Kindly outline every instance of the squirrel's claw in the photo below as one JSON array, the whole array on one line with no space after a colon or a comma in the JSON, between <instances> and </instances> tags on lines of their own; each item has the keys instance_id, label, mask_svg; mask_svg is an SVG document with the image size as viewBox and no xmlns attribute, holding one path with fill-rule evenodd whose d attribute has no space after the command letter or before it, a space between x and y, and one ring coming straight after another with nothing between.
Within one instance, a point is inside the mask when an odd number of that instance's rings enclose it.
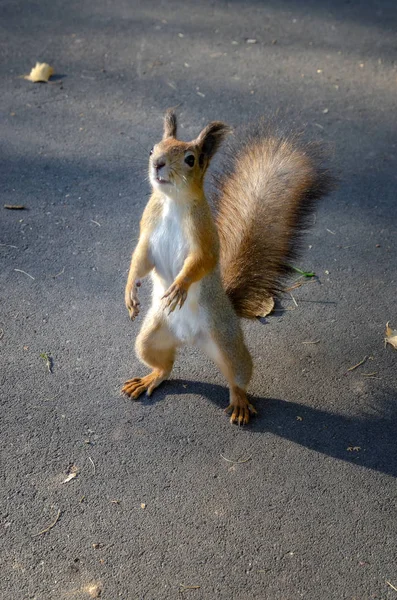
<instances>
[{"instance_id":1,"label":"squirrel's claw","mask_svg":"<svg viewBox=\"0 0 397 600\"><path fill-rule=\"evenodd\" d=\"M156 368L154 371L146 376L133 378L126 381L121 391L124 394L135 400L144 392L149 396L150 396L155 388L159 386L164 379L168 376L168 371L164 371Z\"/></svg>"},{"instance_id":2,"label":"squirrel's claw","mask_svg":"<svg viewBox=\"0 0 397 600\"><path fill-rule=\"evenodd\" d=\"M125 304L127 309L129 313L130 319L133 320L137 317L140 311L140 304L137 293L137 288L141 286L141 280L136 280L134 285L127 284L125 292Z\"/></svg>"},{"instance_id":3,"label":"squirrel's claw","mask_svg":"<svg viewBox=\"0 0 397 600\"><path fill-rule=\"evenodd\" d=\"M138 316L139 312L139 302L138 304L130 308L128 308L129 314L129 316L132 321Z\"/></svg>"},{"instance_id":4,"label":"squirrel's claw","mask_svg":"<svg viewBox=\"0 0 397 600\"><path fill-rule=\"evenodd\" d=\"M165 309L169 309L167 314L171 314L176 308L179 304L179 308L182 307L187 297L187 291L176 283L173 283L170 287L165 293L162 299L165 300Z\"/></svg>"},{"instance_id":5,"label":"squirrel's claw","mask_svg":"<svg viewBox=\"0 0 397 600\"><path fill-rule=\"evenodd\" d=\"M140 303L137 298L133 299L132 297L126 304L127 309L129 313L130 319L133 320L137 317L140 311Z\"/></svg>"},{"instance_id":6,"label":"squirrel's claw","mask_svg":"<svg viewBox=\"0 0 397 600\"><path fill-rule=\"evenodd\" d=\"M230 423L235 423L239 425L245 425L249 423L250 418L250 414L258 414L255 408L252 404L248 402L247 398L241 397L237 401L231 402L225 410L225 412L232 413L230 419Z\"/></svg>"}]
</instances>

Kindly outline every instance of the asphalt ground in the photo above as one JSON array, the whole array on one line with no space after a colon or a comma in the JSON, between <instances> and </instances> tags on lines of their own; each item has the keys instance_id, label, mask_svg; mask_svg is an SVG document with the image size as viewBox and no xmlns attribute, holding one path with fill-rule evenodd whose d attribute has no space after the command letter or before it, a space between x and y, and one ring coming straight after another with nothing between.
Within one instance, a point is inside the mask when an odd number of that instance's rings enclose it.
<instances>
[{"instance_id":1,"label":"asphalt ground","mask_svg":"<svg viewBox=\"0 0 397 600\"><path fill-rule=\"evenodd\" d=\"M397 464L396 351L383 343L386 322L397 328L396 142L396 3L392 1L176 1L83 0L79 2L2 0L0 7L1 202L0 207L1 489L0 596L2 600L130 599L361 600L397 598ZM322 139L329 152L331 169L341 178L338 189L320 205L298 266L319 277L286 295L277 314L265 321L243 324L256 367L250 391L260 414L246 428L232 427L223 411L229 397L221 375L208 359L192 349L181 352L171 379L143 402L133 403L119 394L123 380L146 372L132 351L142 318L131 324L122 298L140 216L150 191L146 176L148 150L161 136L163 110L178 104L181 138L192 139L209 120L222 120L234 126L270 115L305 131L308 138ZM22 78L39 60L54 65L56 76L47 84L34 84ZM142 285L143 309L149 305L150 283ZM26 206L22 211L3 209L5 204Z\"/></svg>"}]
</instances>

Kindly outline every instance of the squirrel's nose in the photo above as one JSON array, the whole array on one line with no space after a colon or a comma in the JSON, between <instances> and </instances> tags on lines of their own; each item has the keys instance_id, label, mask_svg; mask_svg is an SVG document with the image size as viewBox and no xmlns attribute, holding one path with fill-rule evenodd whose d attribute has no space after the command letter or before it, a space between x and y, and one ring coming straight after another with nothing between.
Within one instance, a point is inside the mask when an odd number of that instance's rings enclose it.
<instances>
[{"instance_id":1,"label":"squirrel's nose","mask_svg":"<svg viewBox=\"0 0 397 600\"><path fill-rule=\"evenodd\" d=\"M164 160L162 159L158 159L154 162L154 166L157 171L158 171L163 168L166 164Z\"/></svg>"}]
</instances>

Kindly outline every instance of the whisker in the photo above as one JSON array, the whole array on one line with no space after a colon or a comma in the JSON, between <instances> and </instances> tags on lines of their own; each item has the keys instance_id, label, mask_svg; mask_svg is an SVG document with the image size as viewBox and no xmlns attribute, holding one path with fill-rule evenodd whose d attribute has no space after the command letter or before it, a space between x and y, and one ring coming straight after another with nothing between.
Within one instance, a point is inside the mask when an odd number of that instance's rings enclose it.
<instances>
[{"instance_id":1,"label":"whisker","mask_svg":"<svg viewBox=\"0 0 397 600\"><path fill-rule=\"evenodd\" d=\"M172 172L182 181L187 182L186 178L185 178L182 173L181 175L178 171L174 170L176 171L173 170Z\"/></svg>"}]
</instances>

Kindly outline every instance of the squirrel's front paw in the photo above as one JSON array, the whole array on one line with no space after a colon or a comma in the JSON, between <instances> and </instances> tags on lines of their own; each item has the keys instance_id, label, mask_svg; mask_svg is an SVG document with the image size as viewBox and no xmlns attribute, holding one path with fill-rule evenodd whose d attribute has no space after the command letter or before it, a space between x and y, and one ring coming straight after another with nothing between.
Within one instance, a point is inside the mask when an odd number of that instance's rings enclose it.
<instances>
[{"instance_id":1,"label":"squirrel's front paw","mask_svg":"<svg viewBox=\"0 0 397 600\"><path fill-rule=\"evenodd\" d=\"M129 312L130 319L133 320L136 318L139 313L140 301L139 303L138 297L133 289L129 290L127 288L125 295L125 303L126 307Z\"/></svg>"},{"instance_id":2,"label":"squirrel's front paw","mask_svg":"<svg viewBox=\"0 0 397 600\"><path fill-rule=\"evenodd\" d=\"M165 293L163 297L165 301L165 309L169 308L168 314L174 311L177 306L182 307L187 297L187 290L178 283L174 282L168 289Z\"/></svg>"},{"instance_id":3,"label":"squirrel's front paw","mask_svg":"<svg viewBox=\"0 0 397 600\"><path fill-rule=\"evenodd\" d=\"M130 307L127 306L129 313L130 319L133 320L137 317L139 313L139 308L140 304L137 300L134 304Z\"/></svg>"}]
</instances>

